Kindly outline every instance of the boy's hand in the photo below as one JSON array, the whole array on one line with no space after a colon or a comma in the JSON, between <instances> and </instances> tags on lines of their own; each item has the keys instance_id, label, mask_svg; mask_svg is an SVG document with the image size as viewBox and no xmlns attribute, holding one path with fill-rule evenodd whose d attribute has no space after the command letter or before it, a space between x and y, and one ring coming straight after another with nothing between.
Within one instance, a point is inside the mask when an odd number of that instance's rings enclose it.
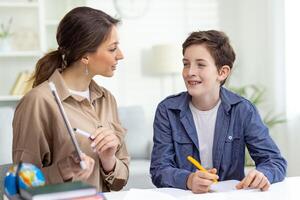
<instances>
[{"instance_id":1,"label":"boy's hand","mask_svg":"<svg viewBox=\"0 0 300 200\"><path fill-rule=\"evenodd\" d=\"M253 169L255 170L251 170L243 180L239 183L236 186L237 189L244 189L246 188L259 189L262 191L264 191L268 190L271 184L270 183L266 176L261 172L257 171L259 170Z\"/></svg>"},{"instance_id":2,"label":"boy's hand","mask_svg":"<svg viewBox=\"0 0 300 200\"><path fill-rule=\"evenodd\" d=\"M217 170L214 168L209 170L208 169L208 173L197 170L195 173L191 173L188 178L187 183L187 188L191 190L194 193L204 193L209 192L210 188L210 184L211 186L214 182L213 180L220 178L216 175Z\"/></svg>"}]
</instances>

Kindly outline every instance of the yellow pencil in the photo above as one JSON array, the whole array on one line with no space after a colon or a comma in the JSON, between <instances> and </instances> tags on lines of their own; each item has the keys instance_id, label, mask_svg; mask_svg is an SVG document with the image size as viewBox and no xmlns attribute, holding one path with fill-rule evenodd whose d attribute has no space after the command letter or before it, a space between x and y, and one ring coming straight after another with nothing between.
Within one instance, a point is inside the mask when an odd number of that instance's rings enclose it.
<instances>
[{"instance_id":1,"label":"yellow pencil","mask_svg":"<svg viewBox=\"0 0 300 200\"><path fill-rule=\"evenodd\" d=\"M191 156L188 156L187 159L189 161L196 167L201 171L209 173L198 161ZM215 179L212 181L217 182L219 182Z\"/></svg>"}]
</instances>

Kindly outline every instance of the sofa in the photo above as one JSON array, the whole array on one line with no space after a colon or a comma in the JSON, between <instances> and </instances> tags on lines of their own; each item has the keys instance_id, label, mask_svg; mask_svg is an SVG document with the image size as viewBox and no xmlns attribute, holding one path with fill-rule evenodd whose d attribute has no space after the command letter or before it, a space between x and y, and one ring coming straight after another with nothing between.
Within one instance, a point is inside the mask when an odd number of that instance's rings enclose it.
<instances>
[{"instance_id":1,"label":"sofa","mask_svg":"<svg viewBox=\"0 0 300 200\"><path fill-rule=\"evenodd\" d=\"M130 170L128 183L123 190L127 190L131 188L140 188L144 189L149 188L153 188L155 187L152 183L149 170L150 168L150 155L152 147L152 137L153 133L152 122L147 122L143 108L140 106L128 106L126 107L119 107L118 111L121 123L122 123L123 127L127 129L127 133L125 139L129 154L131 158L129 169Z\"/></svg>"}]
</instances>

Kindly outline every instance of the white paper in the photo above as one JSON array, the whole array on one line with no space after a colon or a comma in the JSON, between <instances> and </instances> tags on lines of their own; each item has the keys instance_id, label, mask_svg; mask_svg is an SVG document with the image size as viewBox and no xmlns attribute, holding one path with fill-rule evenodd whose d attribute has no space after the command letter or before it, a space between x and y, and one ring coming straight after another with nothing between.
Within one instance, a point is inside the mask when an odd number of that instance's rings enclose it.
<instances>
[{"instance_id":1,"label":"white paper","mask_svg":"<svg viewBox=\"0 0 300 200\"><path fill-rule=\"evenodd\" d=\"M227 181L222 181L215 183L211 185L211 191L214 192L227 192L237 190L236 187L236 185L241 181L235 180L225 180Z\"/></svg>"},{"instance_id":2,"label":"white paper","mask_svg":"<svg viewBox=\"0 0 300 200\"><path fill-rule=\"evenodd\" d=\"M156 191L152 190L138 189L130 189L127 193L124 199L125 200L176 200L178 199L166 193Z\"/></svg>"}]
</instances>

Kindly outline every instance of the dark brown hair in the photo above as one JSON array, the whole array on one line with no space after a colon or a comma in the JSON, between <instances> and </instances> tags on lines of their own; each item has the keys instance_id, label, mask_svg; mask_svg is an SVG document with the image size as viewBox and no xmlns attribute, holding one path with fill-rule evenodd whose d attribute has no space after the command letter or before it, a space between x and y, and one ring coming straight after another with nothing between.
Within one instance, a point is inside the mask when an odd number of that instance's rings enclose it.
<instances>
[{"instance_id":1,"label":"dark brown hair","mask_svg":"<svg viewBox=\"0 0 300 200\"><path fill-rule=\"evenodd\" d=\"M58 45L58 49L47 54L38 61L36 65L35 73L33 77L34 80L33 87L35 87L48 79L51 75L57 68L62 70L66 68L83 57L85 53L95 52L97 48L108 36L112 28L112 26L118 24L119 20L113 18L107 14L99 10L94 9L89 7L77 7L68 12L63 18L59 24L57 31L56 38Z\"/></svg>"},{"instance_id":2,"label":"dark brown hair","mask_svg":"<svg viewBox=\"0 0 300 200\"><path fill-rule=\"evenodd\" d=\"M218 71L223 67L221 66L227 65L232 69L234 61L235 61L235 53L230 43L229 39L225 33L220 31L212 30L207 30L209 31L204 31L192 32L182 45L184 55L186 48L192 45L199 44L204 44L207 48L214 60L217 67ZM220 84L222 85L225 83L226 79Z\"/></svg>"}]
</instances>

